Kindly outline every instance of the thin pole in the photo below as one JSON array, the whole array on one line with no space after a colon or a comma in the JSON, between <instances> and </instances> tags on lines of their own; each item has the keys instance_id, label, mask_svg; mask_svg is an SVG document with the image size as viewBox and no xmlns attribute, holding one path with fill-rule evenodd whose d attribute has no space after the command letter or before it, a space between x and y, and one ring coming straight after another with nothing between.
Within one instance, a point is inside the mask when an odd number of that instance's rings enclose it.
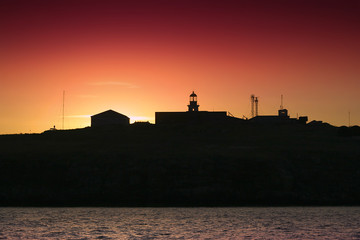
<instances>
[{"instance_id":1,"label":"thin pole","mask_svg":"<svg viewBox=\"0 0 360 240\"><path fill-rule=\"evenodd\" d=\"M254 105L255 95L251 95L251 117L254 117L255 116L254 109Z\"/></svg>"},{"instance_id":2,"label":"thin pole","mask_svg":"<svg viewBox=\"0 0 360 240\"><path fill-rule=\"evenodd\" d=\"M351 124L350 120L350 116L351 118L350 114L350 110L348 113L348 123L349 127L351 126L350 122Z\"/></svg>"},{"instance_id":3,"label":"thin pole","mask_svg":"<svg viewBox=\"0 0 360 240\"><path fill-rule=\"evenodd\" d=\"M63 91L63 107L62 122L62 128L64 131L64 109L65 95L65 91Z\"/></svg>"},{"instance_id":4,"label":"thin pole","mask_svg":"<svg viewBox=\"0 0 360 240\"><path fill-rule=\"evenodd\" d=\"M258 97L255 97L255 116L258 116Z\"/></svg>"}]
</instances>

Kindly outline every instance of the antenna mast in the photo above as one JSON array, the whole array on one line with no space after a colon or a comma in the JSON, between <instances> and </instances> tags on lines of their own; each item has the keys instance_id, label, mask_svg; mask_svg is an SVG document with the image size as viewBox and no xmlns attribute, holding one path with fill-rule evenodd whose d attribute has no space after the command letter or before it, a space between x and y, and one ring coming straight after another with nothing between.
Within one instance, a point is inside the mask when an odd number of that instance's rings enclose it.
<instances>
[{"instance_id":1,"label":"antenna mast","mask_svg":"<svg viewBox=\"0 0 360 240\"><path fill-rule=\"evenodd\" d=\"M255 95L252 94L251 97L251 117L254 117L255 116L254 109Z\"/></svg>"},{"instance_id":2,"label":"antenna mast","mask_svg":"<svg viewBox=\"0 0 360 240\"><path fill-rule=\"evenodd\" d=\"M349 127L351 127L350 116L350 110L348 113L348 123Z\"/></svg>"},{"instance_id":3,"label":"antenna mast","mask_svg":"<svg viewBox=\"0 0 360 240\"><path fill-rule=\"evenodd\" d=\"M255 97L255 116L258 116L258 97Z\"/></svg>"},{"instance_id":4,"label":"antenna mast","mask_svg":"<svg viewBox=\"0 0 360 240\"><path fill-rule=\"evenodd\" d=\"M63 107L62 111L63 109L62 114L62 128L64 131L64 109L65 95L65 91L63 91Z\"/></svg>"},{"instance_id":5,"label":"antenna mast","mask_svg":"<svg viewBox=\"0 0 360 240\"><path fill-rule=\"evenodd\" d=\"M283 95L281 93L281 103L280 108L282 111L283 107Z\"/></svg>"}]
</instances>

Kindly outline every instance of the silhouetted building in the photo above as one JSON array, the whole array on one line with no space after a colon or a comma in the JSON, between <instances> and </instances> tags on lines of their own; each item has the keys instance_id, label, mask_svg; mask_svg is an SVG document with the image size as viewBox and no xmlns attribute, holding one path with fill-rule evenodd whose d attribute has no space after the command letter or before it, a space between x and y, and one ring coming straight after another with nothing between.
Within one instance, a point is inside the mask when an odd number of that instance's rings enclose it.
<instances>
[{"instance_id":1,"label":"silhouetted building","mask_svg":"<svg viewBox=\"0 0 360 240\"><path fill-rule=\"evenodd\" d=\"M107 110L107 111L91 116L91 127L110 126L122 126L129 125L130 121L129 117L112 110Z\"/></svg>"},{"instance_id":2,"label":"silhouetted building","mask_svg":"<svg viewBox=\"0 0 360 240\"><path fill-rule=\"evenodd\" d=\"M191 112L198 112L199 105L197 103L197 96L194 92L194 90L190 96L190 102L188 106L188 111Z\"/></svg>"},{"instance_id":3,"label":"silhouetted building","mask_svg":"<svg viewBox=\"0 0 360 240\"><path fill-rule=\"evenodd\" d=\"M135 127L140 126L150 126L154 124L152 124L148 121L136 121L131 125L133 126L137 126Z\"/></svg>"},{"instance_id":4,"label":"silhouetted building","mask_svg":"<svg viewBox=\"0 0 360 240\"><path fill-rule=\"evenodd\" d=\"M155 120L156 124L196 124L210 122L220 122L225 120L228 118L227 113L228 112L212 112L202 111L199 111L195 112L156 112L155 115Z\"/></svg>"},{"instance_id":5,"label":"silhouetted building","mask_svg":"<svg viewBox=\"0 0 360 240\"><path fill-rule=\"evenodd\" d=\"M282 108L278 110L278 115L261 115L255 116L255 117L250 119L251 122L260 123L279 123L283 124L294 123L299 123L306 124L307 120L308 122L308 117L306 116L302 116L298 118L290 118L290 116L288 114L288 110L283 108Z\"/></svg>"},{"instance_id":6,"label":"silhouetted building","mask_svg":"<svg viewBox=\"0 0 360 240\"><path fill-rule=\"evenodd\" d=\"M308 116L300 116L298 119L299 122L305 124L306 124L308 120Z\"/></svg>"},{"instance_id":7,"label":"silhouetted building","mask_svg":"<svg viewBox=\"0 0 360 240\"><path fill-rule=\"evenodd\" d=\"M227 120L241 120L236 118L227 116L227 112L225 111L210 112L206 111L199 111L199 106L197 102L197 96L193 91L190 96L190 99L187 112L155 112L155 124L190 124L213 123L222 123Z\"/></svg>"},{"instance_id":8,"label":"silhouetted building","mask_svg":"<svg viewBox=\"0 0 360 240\"><path fill-rule=\"evenodd\" d=\"M289 118L288 111L287 109L279 109L278 112L278 117L287 118Z\"/></svg>"}]
</instances>

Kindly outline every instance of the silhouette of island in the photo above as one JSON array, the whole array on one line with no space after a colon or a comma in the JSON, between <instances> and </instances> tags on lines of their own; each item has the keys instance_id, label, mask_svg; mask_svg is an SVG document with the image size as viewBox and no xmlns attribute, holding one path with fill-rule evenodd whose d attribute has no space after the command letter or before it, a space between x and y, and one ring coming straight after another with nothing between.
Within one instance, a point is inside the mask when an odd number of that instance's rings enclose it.
<instances>
[{"instance_id":1,"label":"silhouette of island","mask_svg":"<svg viewBox=\"0 0 360 240\"><path fill-rule=\"evenodd\" d=\"M127 116L109 111L92 116L92 127L70 130L51 130L40 134L0 135L0 206L246 206L261 205L265 206L292 205L359 205L360 201L360 127L336 127L317 121L306 123L281 116L282 121L251 121L227 116L226 112L213 112L199 111L196 93L191 93L187 112L156 112L156 124L141 122L129 124Z\"/></svg>"}]
</instances>

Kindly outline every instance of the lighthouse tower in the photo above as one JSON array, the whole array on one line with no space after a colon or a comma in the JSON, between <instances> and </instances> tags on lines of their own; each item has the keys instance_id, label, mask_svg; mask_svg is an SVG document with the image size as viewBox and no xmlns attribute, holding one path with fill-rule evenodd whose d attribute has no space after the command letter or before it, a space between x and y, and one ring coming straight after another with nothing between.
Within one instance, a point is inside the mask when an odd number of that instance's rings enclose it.
<instances>
[{"instance_id":1,"label":"lighthouse tower","mask_svg":"<svg viewBox=\"0 0 360 240\"><path fill-rule=\"evenodd\" d=\"M198 112L199 105L197 103L197 96L194 92L194 90L190 96L190 102L188 106L188 111L191 112Z\"/></svg>"}]
</instances>

